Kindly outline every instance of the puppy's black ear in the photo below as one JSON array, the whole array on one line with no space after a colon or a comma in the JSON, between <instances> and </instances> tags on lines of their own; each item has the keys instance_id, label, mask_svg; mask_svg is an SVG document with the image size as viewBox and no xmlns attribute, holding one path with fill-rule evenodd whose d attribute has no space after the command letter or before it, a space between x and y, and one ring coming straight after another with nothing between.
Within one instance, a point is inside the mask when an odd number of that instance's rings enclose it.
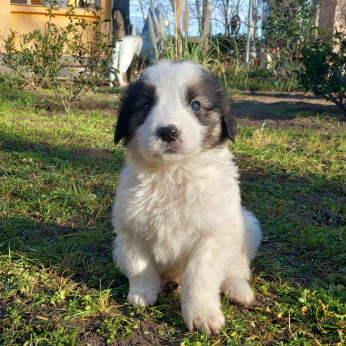
<instances>
[{"instance_id":1,"label":"puppy's black ear","mask_svg":"<svg viewBox=\"0 0 346 346\"><path fill-rule=\"evenodd\" d=\"M133 110L136 99L138 99L138 95L139 83L132 83L127 89L121 100L120 110L119 112L117 124L116 126L114 140L115 144L119 143L122 138L125 146L126 146L131 138L131 131L130 126L131 126L130 122L133 115Z\"/></svg>"},{"instance_id":2,"label":"puppy's black ear","mask_svg":"<svg viewBox=\"0 0 346 346\"><path fill-rule=\"evenodd\" d=\"M228 98L225 102L223 109L222 122L222 137L224 138L228 138L235 142L235 138L237 126L237 124L233 115L231 111L231 104Z\"/></svg>"},{"instance_id":3,"label":"puppy's black ear","mask_svg":"<svg viewBox=\"0 0 346 346\"><path fill-rule=\"evenodd\" d=\"M148 112L144 109L146 104L153 104L155 101L155 88L149 84L145 84L144 79L140 79L139 81L130 85L121 101L121 104L117 123L115 131L114 141L117 145L122 138L125 146L128 145L134 136L137 128L144 122Z\"/></svg>"},{"instance_id":4,"label":"puppy's black ear","mask_svg":"<svg viewBox=\"0 0 346 346\"><path fill-rule=\"evenodd\" d=\"M118 120L116 126L114 140L115 144L118 144L122 138L128 138L129 130L130 109L127 105L128 101L126 96L122 101L122 103L118 117Z\"/></svg>"}]
</instances>

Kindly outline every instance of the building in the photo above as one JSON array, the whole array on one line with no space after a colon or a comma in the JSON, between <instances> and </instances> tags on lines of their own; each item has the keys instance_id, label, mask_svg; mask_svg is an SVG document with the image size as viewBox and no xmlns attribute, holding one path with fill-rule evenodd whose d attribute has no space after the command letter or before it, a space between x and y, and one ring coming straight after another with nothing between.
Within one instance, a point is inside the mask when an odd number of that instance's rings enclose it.
<instances>
[{"instance_id":1,"label":"building","mask_svg":"<svg viewBox=\"0 0 346 346\"><path fill-rule=\"evenodd\" d=\"M47 20L46 14L47 14L46 8L40 4L40 0L2 0L2 5L0 13L0 38L1 40L9 34L11 30L23 34L31 32L36 29L43 29ZM72 7L76 7L75 12L75 17L85 18L86 19L92 21L95 17L92 12L85 9L85 4L89 4L101 7L103 9L102 14L102 20L111 18L111 10L112 0L62 0L60 9L54 10L54 23L59 26L64 26L68 24L68 19L65 15L67 10ZM110 23L105 23L103 30L110 30ZM4 52L4 48L0 44L0 53Z\"/></svg>"}]
</instances>

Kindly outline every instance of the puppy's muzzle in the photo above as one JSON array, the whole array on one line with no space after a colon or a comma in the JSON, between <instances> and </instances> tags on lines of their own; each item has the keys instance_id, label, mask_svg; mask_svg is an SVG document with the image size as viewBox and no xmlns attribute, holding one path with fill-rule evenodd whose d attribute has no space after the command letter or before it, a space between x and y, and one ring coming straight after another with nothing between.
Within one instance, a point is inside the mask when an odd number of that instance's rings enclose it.
<instances>
[{"instance_id":1,"label":"puppy's muzzle","mask_svg":"<svg viewBox=\"0 0 346 346\"><path fill-rule=\"evenodd\" d=\"M174 125L167 125L167 126L159 128L157 131L157 135L162 139L160 140L170 143L174 141L178 138L179 134L179 132L178 128Z\"/></svg>"}]
</instances>

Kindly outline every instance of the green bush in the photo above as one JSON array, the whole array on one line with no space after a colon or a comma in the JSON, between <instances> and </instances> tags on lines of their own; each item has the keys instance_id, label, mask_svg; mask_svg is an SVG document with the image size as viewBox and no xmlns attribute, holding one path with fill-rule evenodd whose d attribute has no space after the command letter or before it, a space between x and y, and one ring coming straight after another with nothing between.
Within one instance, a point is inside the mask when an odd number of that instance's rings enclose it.
<instances>
[{"instance_id":1,"label":"green bush","mask_svg":"<svg viewBox=\"0 0 346 346\"><path fill-rule=\"evenodd\" d=\"M271 59L270 66L279 84L289 84L296 79L296 74L300 67L299 58L304 44L314 38L315 32L315 28L313 18L313 9L309 0L299 0L287 2L283 0L279 0L271 4L268 19L263 22L264 38L264 46Z\"/></svg>"},{"instance_id":2,"label":"green bush","mask_svg":"<svg viewBox=\"0 0 346 346\"><path fill-rule=\"evenodd\" d=\"M100 83L106 74L109 68L108 60L112 46L110 35L101 30L102 23L109 20L101 21L101 8L90 9L95 17L93 23L83 18L75 18L74 8L69 9L66 15L70 21L66 27L58 27L53 21L54 16L53 11L58 9L60 0L47 0L42 3L46 7L48 20L43 31L37 29L30 33L26 34L11 32L5 40L6 55L4 59L4 64L15 71L15 79L17 86L36 90L44 88L49 89L50 93L43 93L48 102L47 107L52 103L62 106L66 112L70 111L71 104L83 93ZM61 78L61 68L66 68L66 78ZM13 83L13 78L9 80Z\"/></svg>"},{"instance_id":3,"label":"green bush","mask_svg":"<svg viewBox=\"0 0 346 346\"><path fill-rule=\"evenodd\" d=\"M346 39L342 37L339 32L330 39L321 36L313 43L305 47L302 51L302 57L301 61L303 65L299 75L299 80L300 84L305 91L311 91L317 96L321 96L337 105L342 111L345 117L346 115L346 56Z\"/></svg>"}]
</instances>

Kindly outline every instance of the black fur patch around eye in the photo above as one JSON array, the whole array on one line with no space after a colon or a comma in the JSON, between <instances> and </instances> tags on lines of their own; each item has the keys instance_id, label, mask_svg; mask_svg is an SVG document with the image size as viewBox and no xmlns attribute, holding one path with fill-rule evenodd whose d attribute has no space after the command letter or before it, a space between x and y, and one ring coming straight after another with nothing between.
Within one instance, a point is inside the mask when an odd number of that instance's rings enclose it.
<instances>
[{"instance_id":1,"label":"black fur patch around eye","mask_svg":"<svg viewBox=\"0 0 346 346\"><path fill-rule=\"evenodd\" d=\"M201 109L197 112L194 113L198 119L208 130L204 139L204 146L208 148L216 146L228 138L234 142L236 130L236 123L231 111L231 106L226 89L215 75L205 70L202 70L198 82L191 85L187 88L186 101L189 104L195 100L199 101L201 105Z\"/></svg>"},{"instance_id":2,"label":"black fur patch around eye","mask_svg":"<svg viewBox=\"0 0 346 346\"><path fill-rule=\"evenodd\" d=\"M114 140L116 144L124 137L124 145L127 145L133 137L136 130L145 120L145 119L148 114L146 105L149 103L153 105L156 103L156 91L154 86L145 83L145 82L141 80L136 83L130 85L121 101L121 105L116 128Z\"/></svg>"}]
</instances>

